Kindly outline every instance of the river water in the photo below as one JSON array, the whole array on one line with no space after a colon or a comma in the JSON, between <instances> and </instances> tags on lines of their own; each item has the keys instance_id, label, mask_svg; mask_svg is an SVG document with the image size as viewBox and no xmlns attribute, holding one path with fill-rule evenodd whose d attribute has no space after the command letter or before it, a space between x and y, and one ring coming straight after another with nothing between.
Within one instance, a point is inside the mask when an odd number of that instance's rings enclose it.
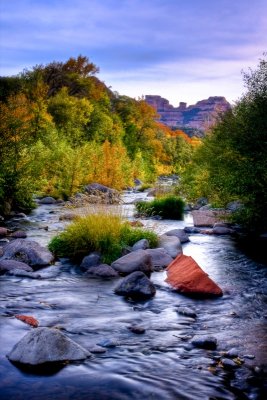
<instances>
[{"instance_id":1,"label":"river water","mask_svg":"<svg viewBox=\"0 0 267 400\"><path fill-rule=\"evenodd\" d=\"M266 283L267 273L266 266L256 262L244 255L237 247L234 240L228 236L190 235L190 242L182 246L184 254L192 256L199 264L224 291L223 297L215 299L194 299L175 293L165 282L166 272L154 272L151 277L157 288L156 297L144 302L129 301L112 293L119 280L108 280L85 278L77 266L73 265L65 258L54 265L39 272L44 277L40 280L7 276L0 276L1 300L0 333L0 400L7 400L64 399L91 400L140 400L207 399L211 400L232 399L264 399L264 373L266 369L267 341ZM41 326L56 327L72 339L86 348L108 341L113 347L107 347L105 353L97 354L83 362L71 363L58 370L34 373L17 368L7 360L6 355L12 348L31 328L15 318L15 314L31 315L38 319ZM39 206L22 226L28 231L28 238L46 245L51 237L63 229L65 223L58 220L63 211L63 206ZM244 363L233 371L222 368L215 357L235 347ZM144 224L160 233L172 229L193 225L189 214L184 221L158 221L144 220ZM218 350L195 349L190 343L194 335L212 335L218 339ZM193 309L198 316L194 319L177 313L177 306L184 306ZM127 328L135 324L145 328L145 333L137 335ZM132 218L133 206L127 204L122 207L127 218ZM130 195L124 196L126 202L132 199ZM19 228L23 223L13 221Z\"/></svg>"}]
</instances>

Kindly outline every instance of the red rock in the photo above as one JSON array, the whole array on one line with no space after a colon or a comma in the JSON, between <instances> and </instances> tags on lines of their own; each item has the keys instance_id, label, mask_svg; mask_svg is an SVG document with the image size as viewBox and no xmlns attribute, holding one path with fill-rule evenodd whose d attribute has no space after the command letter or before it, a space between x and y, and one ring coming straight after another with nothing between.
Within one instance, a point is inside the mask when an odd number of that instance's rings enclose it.
<instances>
[{"instance_id":1,"label":"red rock","mask_svg":"<svg viewBox=\"0 0 267 400\"><path fill-rule=\"evenodd\" d=\"M39 321L33 317L24 315L15 315L15 319L16 318L29 325L33 327L38 327L39 323Z\"/></svg>"},{"instance_id":2,"label":"red rock","mask_svg":"<svg viewBox=\"0 0 267 400\"><path fill-rule=\"evenodd\" d=\"M0 235L1 237L6 236L7 236L8 232L8 229L4 227L0 227Z\"/></svg>"},{"instance_id":3,"label":"red rock","mask_svg":"<svg viewBox=\"0 0 267 400\"><path fill-rule=\"evenodd\" d=\"M190 294L208 295L215 296L222 296L223 293L220 287L208 277L208 274L204 272L192 257L186 256L182 254L177 256L167 268L167 277L166 282L170 284L174 288L181 293Z\"/></svg>"}]
</instances>

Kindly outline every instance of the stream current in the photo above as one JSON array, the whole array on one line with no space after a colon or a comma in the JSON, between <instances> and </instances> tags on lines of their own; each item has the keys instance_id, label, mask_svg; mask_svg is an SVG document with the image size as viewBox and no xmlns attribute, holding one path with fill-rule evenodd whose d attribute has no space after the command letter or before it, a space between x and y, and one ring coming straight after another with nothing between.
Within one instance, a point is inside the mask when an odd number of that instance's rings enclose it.
<instances>
[{"instance_id":1,"label":"stream current","mask_svg":"<svg viewBox=\"0 0 267 400\"><path fill-rule=\"evenodd\" d=\"M166 272L154 272L151 277L157 289L155 297L145 302L132 302L112 293L119 280L107 280L84 277L79 268L63 258L52 266L39 271L43 278L39 280L10 276L0 276L0 400L8 400L71 400L166 400L199 400L262 399L266 398L264 375L266 368L267 342L266 282L267 274L266 266L250 259L238 249L233 238L226 236L216 236L195 234L190 236L190 242L183 245L183 254L192 256L209 276L223 289L224 297L213 299L196 299L184 296L172 290L165 282ZM42 326L58 328L69 337L86 348L106 341L109 345L105 353L97 354L82 362L68 364L59 370L49 370L38 374L16 368L5 356L12 348L31 328L15 318L16 313L34 316ZM28 238L46 246L51 237L62 230L66 223L59 221L59 217L64 211L63 205L49 206L41 205L24 221L12 221L13 225L27 230ZM191 216L186 214L184 221L153 220L141 220L144 224L162 234L168 230L192 225ZM238 368L229 371L219 366L216 356L233 348L237 349L239 356L245 362ZM194 348L190 343L195 334L215 336L218 341L217 351ZM177 313L177 306L189 307L198 314L195 319ZM134 205L126 204L122 207L127 218L132 219ZM138 335L127 329L132 325L142 326L147 331ZM124 199L126 203L141 195L125 194Z\"/></svg>"}]
</instances>

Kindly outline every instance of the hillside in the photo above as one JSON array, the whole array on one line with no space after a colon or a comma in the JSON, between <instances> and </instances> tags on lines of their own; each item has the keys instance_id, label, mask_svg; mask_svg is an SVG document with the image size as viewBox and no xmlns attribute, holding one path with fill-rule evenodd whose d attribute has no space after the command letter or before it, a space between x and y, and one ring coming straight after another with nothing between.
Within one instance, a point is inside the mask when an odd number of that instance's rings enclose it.
<instances>
[{"instance_id":1,"label":"hillside","mask_svg":"<svg viewBox=\"0 0 267 400\"><path fill-rule=\"evenodd\" d=\"M179 106L177 107L172 106L167 99L161 97L156 95L145 95L145 101L155 109L160 116L159 121L168 126L174 128L183 128L185 131L189 129L188 133L190 136L190 130L204 132L209 127L214 124L216 117L219 113L224 112L231 108L230 104L224 97L220 96L210 97L207 99L199 101L196 104L188 106L185 102L180 102Z\"/></svg>"}]
</instances>

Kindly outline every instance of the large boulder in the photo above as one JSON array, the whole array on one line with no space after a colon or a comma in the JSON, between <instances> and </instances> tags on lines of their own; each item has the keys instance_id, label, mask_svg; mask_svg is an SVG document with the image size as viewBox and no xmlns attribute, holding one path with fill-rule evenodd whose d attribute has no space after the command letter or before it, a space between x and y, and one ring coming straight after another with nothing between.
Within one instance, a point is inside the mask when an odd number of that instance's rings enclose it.
<instances>
[{"instance_id":1,"label":"large boulder","mask_svg":"<svg viewBox=\"0 0 267 400\"><path fill-rule=\"evenodd\" d=\"M180 241L181 243L185 243L189 241L189 238L187 234L184 229L175 229L168 231L164 233L164 234L168 236L173 236L177 237Z\"/></svg>"},{"instance_id":2,"label":"large boulder","mask_svg":"<svg viewBox=\"0 0 267 400\"><path fill-rule=\"evenodd\" d=\"M167 277L166 281L175 289L180 292L186 294L192 294L214 296L222 296L222 291L220 287L208 277L208 274L203 271L198 264L194 261L192 257L186 256L181 254L167 267Z\"/></svg>"},{"instance_id":3,"label":"large boulder","mask_svg":"<svg viewBox=\"0 0 267 400\"><path fill-rule=\"evenodd\" d=\"M53 204L57 203L55 202L57 201L53 198L54 197L49 196L45 197L39 200L39 203L42 204L48 205Z\"/></svg>"},{"instance_id":4,"label":"large boulder","mask_svg":"<svg viewBox=\"0 0 267 400\"><path fill-rule=\"evenodd\" d=\"M11 259L23 262L29 265L34 269L37 269L49 265L53 262L54 258L52 253L44 247L38 244L37 242L28 240L21 239L17 239L7 244L4 248L4 253L1 259L1 261L5 259Z\"/></svg>"},{"instance_id":5,"label":"large boulder","mask_svg":"<svg viewBox=\"0 0 267 400\"><path fill-rule=\"evenodd\" d=\"M99 200L100 202L104 202L110 204L118 203L120 200L120 196L118 191L101 184L97 183L91 183L93 184L86 185L84 189L86 194L90 196L95 196L100 199Z\"/></svg>"},{"instance_id":6,"label":"large boulder","mask_svg":"<svg viewBox=\"0 0 267 400\"><path fill-rule=\"evenodd\" d=\"M136 271L124 278L122 280L115 289L115 293L126 297L130 297L134 299L144 299L149 298L155 295L156 289L154 285L144 273L140 271Z\"/></svg>"},{"instance_id":7,"label":"large boulder","mask_svg":"<svg viewBox=\"0 0 267 400\"><path fill-rule=\"evenodd\" d=\"M164 248L158 248L154 249L147 249L146 252L148 254L152 257L151 258L153 270L161 270L162 268L166 268L173 260L173 259L167 252Z\"/></svg>"},{"instance_id":8,"label":"large boulder","mask_svg":"<svg viewBox=\"0 0 267 400\"><path fill-rule=\"evenodd\" d=\"M160 247L165 249L168 254L173 258L177 257L177 255L182 253L182 248L180 240L175 236L168 236L165 234L164 234L160 236L159 241L159 245Z\"/></svg>"},{"instance_id":9,"label":"large boulder","mask_svg":"<svg viewBox=\"0 0 267 400\"><path fill-rule=\"evenodd\" d=\"M33 272L33 270L30 266L25 263L14 260L6 260L0 259L0 275L5 273L15 271L13 270L20 271Z\"/></svg>"},{"instance_id":10,"label":"large boulder","mask_svg":"<svg viewBox=\"0 0 267 400\"><path fill-rule=\"evenodd\" d=\"M111 265L112 269L113 268L120 273L124 275L127 275L133 272L137 271L141 271L147 274L149 274L153 271L151 257L147 252L147 250L137 250L135 251L130 253L114 261Z\"/></svg>"},{"instance_id":11,"label":"large boulder","mask_svg":"<svg viewBox=\"0 0 267 400\"><path fill-rule=\"evenodd\" d=\"M13 348L7 356L10 361L30 365L39 365L49 362L58 362L80 360L85 359L91 355L88 351L70 339L57 329L52 329L44 327L40 327L33 330L26 334Z\"/></svg>"},{"instance_id":12,"label":"large boulder","mask_svg":"<svg viewBox=\"0 0 267 400\"><path fill-rule=\"evenodd\" d=\"M196 210L192 211L193 222L195 227L213 227L216 222L224 221L227 220L227 216L229 216L229 211L216 209L218 210Z\"/></svg>"}]
</instances>

